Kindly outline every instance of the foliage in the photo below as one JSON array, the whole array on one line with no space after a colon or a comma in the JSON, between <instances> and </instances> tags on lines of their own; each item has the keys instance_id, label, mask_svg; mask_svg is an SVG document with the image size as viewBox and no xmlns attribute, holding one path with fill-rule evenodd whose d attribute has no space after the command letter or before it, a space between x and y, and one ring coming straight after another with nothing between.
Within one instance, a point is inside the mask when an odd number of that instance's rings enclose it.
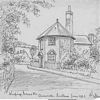
<instances>
[{"instance_id":1,"label":"foliage","mask_svg":"<svg viewBox=\"0 0 100 100\"><path fill-rule=\"evenodd\" d=\"M20 29L18 25L21 21L24 25L25 23L28 27L30 25L29 20L27 17L27 13L31 12L32 13L36 16L38 16L40 11L39 8L39 6L46 8L49 8L53 6L51 3L45 1L37 0L38 1L30 0L17 0L19 1L13 0L15 1L10 1L2 2L0 6L0 22L1 20L0 26L0 30L2 34L3 39L2 37L3 46L2 49L3 47L2 51L5 52L10 51L6 48L9 46L13 46L12 48L12 50L14 46L14 42L18 40L15 37L15 35L21 33Z\"/></svg>"},{"instance_id":2,"label":"foliage","mask_svg":"<svg viewBox=\"0 0 100 100\"><path fill-rule=\"evenodd\" d=\"M77 68L78 69L89 69L90 67L88 59L82 58L80 58L76 60L75 65Z\"/></svg>"},{"instance_id":3,"label":"foliage","mask_svg":"<svg viewBox=\"0 0 100 100\"><path fill-rule=\"evenodd\" d=\"M28 17L27 16L28 13L33 13L35 17L36 16L39 16L40 10L40 8L38 7L49 8L53 7L52 3L54 3L54 1L50 3L48 1L42 0L44 1L40 0L11 0L7 1L2 1L0 4L0 33L2 41L2 54L5 55L5 58L8 57L10 65L8 65L9 69L12 65L12 77L14 73L13 68L14 70L13 66L14 68L14 62L11 61L14 60L14 56L15 50L16 45L15 45L18 40L15 36L21 33L19 25L20 23L24 24L28 26L30 26L30 21ZM4 72L5 76L8 76L7 75L6 68L5 66ZM8 85L7 83L6 89L8 89L10 82L11 84L12 78ZM5 80L5 85L7 81L9 77L8 78L6 77ZM8 64L3 63L3 67L4 66ZM19 60L18 58L17 60Z\"/></svg>"},{"instance_id":4,"label":"foliage","mask_svg":"<svg viewBox=\"0 0 100 100\"><path fill-rule=\"evenodd\" d=\"M97 28L96 29L96 36L100 35L100 27L99 27Z\"/></svg>"},{"instance_id":5,"label":"foliage","mask_svg":"<svg viewBox=\"0 0 100 100\"><path fill-rule=\"evenodd\" d=\"M14 55L14 59L16 64L29 64L30 62L30 57L29 57L27 52L23 50L21 53L17 54Z\"/></svg>"},{"instance_id":6,"label":"foliage","mask_svg":"<svg viewBox=\"0 0 100 100\"><path fill-rule=\"evenodd\" d=\"M92 58L97 62L99 62L100 56L99 50L98 50L96 46L92 46L90 50L90 57Z\"/></svg>"},{"instance_id":7,"label":"foliage","mask_svg":"<svg viewBox=\"0 0 100 100\"><path fill-rule=\"evenodd\" d=\"M30 53L32 58L32 60L37 51L37 47L33 45L30 49Z\"/></svg>"},{"instance_id":8,"label":"foliage","mask_svg":"<svg viewBox=\"0 0 100 100\"><path fill-rule=\"evenodd\" d=\"M25 25L29 26L30 24L30 22L27 16L27 13L32 13L36 16L38 16L40 12L39 7L40 6L44 8L49 8L53 7L52 3L50 3L46 1L42 0L44 1L40 0L15 0L11 1L11 0L9 1L5 1L1 2L0 9L0 32L2 36L2 53L7 53L14 54L15 48L15 43L19 40L16 37L16 35L21 33L19 25L19 23L27 24Z\"/></svg>"},{"instance_id":9,"label":"foliage","mask_svg":"<svg viewBox=\"0 0 100 100\"><path fill-rule=\"evenodd\" d=\"M71 54L66 56L62 63L62 67L60 68L64 69L68 70L68 69L72 71L76 71L80 73L80 71L84 72L84 71L89 73L90 74L95 72L95 66L94 68L95 63L93 59L94 58L90 58L90 54L89 50L83 50L82 54L78 54L78 52L76 52L75 48Z\"/></svg>"},{"instance_id":10,"label":"foliage","mask_svg":"<svg viewBox=\"0 0 100 100\"><path fill-rule=\"evenodd\" d=\"M69 67L69 68L74 65L74 62L79 58L79 54L77 53L74 47L72 51L71 54L66 54L66 56L62 59L62 68L66 68L67 67L68 68ZM69 66L70 66L70 67Z\"/></svg>"},{"instance_id":11,"label":"foliage","mask_svg":"<svg viewBox=\"0 0 100 100\"><path fill-rule=\"evenodd\" d=\"M89 34L88 35L88 40L92 43L90 44L94 44L96 39L96 35L92 33L91 33Z\"/></svg>"}]
</instances>

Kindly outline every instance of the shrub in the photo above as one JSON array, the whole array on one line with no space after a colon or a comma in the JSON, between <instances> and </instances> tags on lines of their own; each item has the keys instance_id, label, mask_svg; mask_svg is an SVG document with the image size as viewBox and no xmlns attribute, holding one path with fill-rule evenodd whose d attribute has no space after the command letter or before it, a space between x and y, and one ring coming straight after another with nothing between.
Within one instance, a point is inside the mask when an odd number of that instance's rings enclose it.
<instances>
[{"instance_id":1,"label":"shrub","mask_svg":"<svg viewBox=\"0 0 100 100\"><path fill-rule=\"evenodd\" d=\"M96 46L92 46L94 47L91 47L90 52L90 57L94 59L97 63L98 61L99 63L100 55L99 51Z\"/></svg>"},{"instance_id":2,"label":"shrub","mask_svg":"<svg viewBox=\"0 0 100 100\"><path fill-rule=\"evenodd\" d=\"M77 67L79 69L89 69L90 68L89 61L87 59L81 58L75 61L76 68Z\"/></svg>"},{"instance_id":3,"label":"shrub","mask_svg":"<svg viewBox=\"0 0 100 100\"><path fill-rule=\"evenodd\" d=\"M74 69L74 65L75 61L79 58L79 54L77 53L75 49L70 53L72 54L66 54L66 55L62 60L61 64L61 68L65 68L66 70L66 68L69 69Z\"/></svg>"}]
</instances>

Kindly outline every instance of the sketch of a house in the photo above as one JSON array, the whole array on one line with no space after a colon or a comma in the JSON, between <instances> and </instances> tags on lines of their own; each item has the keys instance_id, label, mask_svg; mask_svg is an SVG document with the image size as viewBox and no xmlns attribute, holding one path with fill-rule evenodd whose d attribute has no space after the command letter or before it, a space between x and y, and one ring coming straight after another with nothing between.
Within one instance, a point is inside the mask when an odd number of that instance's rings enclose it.
<instances>
[{"instance_id":1,"label":"sketch of a house","mask_svg":"<svg viewBox=\"0 0 100 100\"><path fill-rule=\"evenodd\" d=\"M61 1L63 0L50 0L50 2L54 3L53 5L46 0L22 0L14 1L10 0L10 1L1 2L0 11L0 70L0 98L21 98L26 99L24 98L57 99L61 99L86 100L100 97L100 78L97 76L100 76L100 28L98 28L97 33L93 31L97 26L98 22L94 22L99 18L96 18L98 11L95 17L94 11L98 9L96 5L97 5L97 0L93 1L94 0L84 0L81 2L77 0L73 2L73 0ZM45 30L44 29L50 22L52 24ZM38 34L43 30L45 31L41 34ZM73 7L73 12L71 9L71 4ZM69 5L66 11L66 5ZM23 35L17 36L22 33L24 33ZM38 41L38 47L36 43L34 43ZM49 8L46 10L43 8ZM64 21L64 25L62 24ZM88 17L93 16L90 18ZM42 14L39 13L42 12ZM75 17L72 16L75 15Z\"/></svg>"},{"instance_id":2,"label":"sketch of a house","mask_svg":"<svg viewBox=\"0 0 100 100\"><path fill-rule=\"evenodd\" d=\"M66 21L65 24L65 28L58 20L57 18L56 22L57 23L55 23L51 26L38 37L37 39L39 42L39 50L41 53L40 62L40 66L46 67L48 66L54 68L59 68L61 61L66 54L70 54L74 47L80 52L78 53L82 53L84 51L82 50L88 49L86 50L90 49L91 44L92 45L88 38L88 36L82 35L78 35L74 36L73 31L73 12L71 10L71 6L68 6L68 11L66 11L65 16L66 16L65 21Z\"/></svg>"},{"instance_id":3,"label":"sketch of a house","mask_svg":"<svg viewBox=\"0 0 100 100\"><path fill-rule=\"evenodd\" d=\"M66 12L66 28L59 22L57 18L56 22L57 23L55 23L45 31L37 38L39 41L39 48L40 52L42 52L43 57L40 59L42 59L41 64L42 62L43 67L48 66L53 68L57 68L59 67L59 63L60 63L64 55L67 53L69 54L70 53L73 46L74 40L75 39L72 34L72 20L73 22L71 15L72 17L72 12L70 6L68 7L68 12ZM67 28L68 28L68 30L66 29Z\"/></svg>"},{"instance_id":4,"label":"sketch of a house","mask_svg":"<svg viewBox=\"0 0 100 100\"><path fill-rule=\"evenodd\" d=\"M71 36L70 32L69 32L62 26L58 20L57 18L56 24L55 22L51 27L50 27L41 35L38 37L39 43L39 48L40 50L43 54L43 66L47 66L48 63L51 64L52 68L54 64L55 67L57 67L57 63L59 63L65 53L70 53L71 49L72 46L73 48L73 42L74 38L75 37Z\"/></svg>"}]
</instances>

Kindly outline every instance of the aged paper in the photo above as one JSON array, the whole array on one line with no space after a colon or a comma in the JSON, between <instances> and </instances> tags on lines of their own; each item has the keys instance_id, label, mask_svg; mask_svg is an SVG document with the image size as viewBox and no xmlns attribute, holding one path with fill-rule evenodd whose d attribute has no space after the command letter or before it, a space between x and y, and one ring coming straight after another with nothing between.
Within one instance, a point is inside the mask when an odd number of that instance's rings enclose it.
<instances>
[{"instance_id":1,"label":"aged paper","mask_svg":"<svg viewBox=\"0 0 100 100\"><path fill-rule=\"evenodd\" d=\"M24 99L54 99L79 100L95 100L96 98L100 98L100 0L1 0L0 3L0 99L8 98L19 99L19 98Z\"/></svg>"}]
</instances>

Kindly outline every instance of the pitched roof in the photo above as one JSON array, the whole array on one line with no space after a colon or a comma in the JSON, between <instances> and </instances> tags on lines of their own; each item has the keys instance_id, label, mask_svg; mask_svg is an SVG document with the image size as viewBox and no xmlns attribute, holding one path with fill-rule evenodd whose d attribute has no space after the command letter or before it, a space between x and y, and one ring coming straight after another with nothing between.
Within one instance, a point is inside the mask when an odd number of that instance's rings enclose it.
<instances>
[{"instance_id":1,"label":"pitched roof","mask_svg":"<svg viewBox=\"0 0 100 100\"><path fill-rule=\"evenodd\" d=\"M30 45L20 41L16 41L18 42L15 42L15 46L18 47L27 48L31 48L32 46L38 49L38 47L34 45Z\"/></svg>"},{"instance_id":2,"label":"pitched roof","mask_svg":"<svg viewBox=\"0 0 100 100\"><path fill-rule=\"evenodd\" d=\"M17 47L21 47L30 48L32 46L25 43L20 41L16 41L15 44Z\"/></svg>"},{"instance_id":3,"label":"pitched roof","mask_svg":"<svg viewBox=\"0 0 100 100\"><path fill-rule=\"evenodd\" d=\"M91 43L86 35L77 35L73 36L75 37L74 45L75 44L88 45L91 45Z\"/></svg>"},{"instance_id":4,"label":"pitched roof","mask_svg":"<svg viewBox=\"0 0 100 100\"><path fill-rule=\"evenodd\" d=\"M72 34L62 26L64 25L60 25L62 24L58 21L58 18L56 22L57 23L55 23L42 33L37 39L40 39L44 37L51 36L59 36L66 37L70 37L74 39L74 37L70 35Z\"/></svg>"}]
</instances>

